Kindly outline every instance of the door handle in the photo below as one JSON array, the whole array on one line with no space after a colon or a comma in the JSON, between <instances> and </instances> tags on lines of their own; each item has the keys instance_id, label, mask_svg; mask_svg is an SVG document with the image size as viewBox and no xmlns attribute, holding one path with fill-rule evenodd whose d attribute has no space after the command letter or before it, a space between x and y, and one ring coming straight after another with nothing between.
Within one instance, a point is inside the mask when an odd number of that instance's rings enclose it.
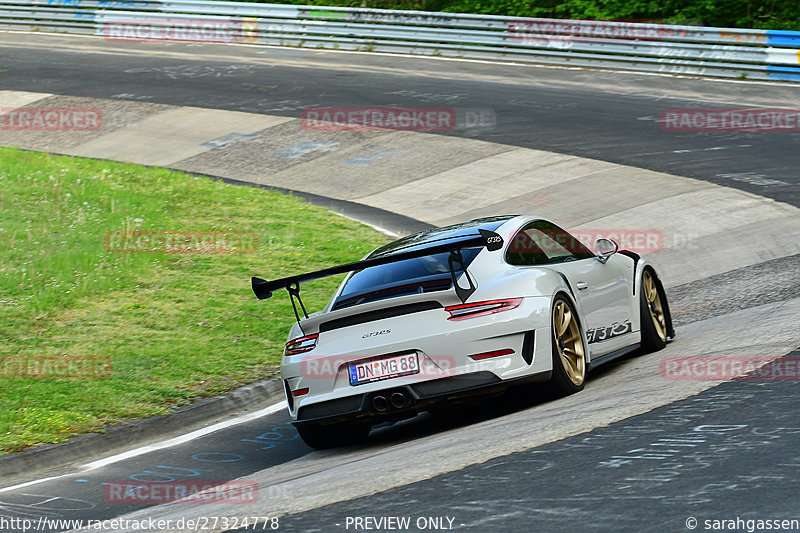
<instances>
[{"instance_id":1,"label":"door handle","mask_svg":"<svg viewBox=\"0 0 800 533\"><path fill-rule=\"evenodd\" d=\"M577 286L578 290L584 290L588 288L588 286L585 282L581 281L580 281L576 283L576 288Z\"/></svg>"}]
</instances>

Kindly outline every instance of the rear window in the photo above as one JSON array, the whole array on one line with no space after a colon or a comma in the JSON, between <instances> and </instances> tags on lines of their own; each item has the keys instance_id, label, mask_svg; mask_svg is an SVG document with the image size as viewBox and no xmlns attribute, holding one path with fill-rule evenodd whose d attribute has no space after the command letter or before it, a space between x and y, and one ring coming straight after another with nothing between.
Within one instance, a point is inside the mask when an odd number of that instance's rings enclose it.
<instances>
[{"instance_id":1,"label":"rear window","mask_svg":"<svg viewBox=\"0 0 800 533\"><path fill-rule=\"evenodd\" d=\"M445 290L449 289L452 284L448 262L449 252L411 259L358 271L351 277L334 305L334 310L377 300L412 294ZM481 250L476 248L461 251L465 265L468 266ZM457 268L456 277L464 272Z\"/></svg>"},{"instance_id":2,"label":"rear window","mask_svg":"<svg viewBox=\"0 0 800 533\"><path fill-rule=\"evenodd\" d=\"M369 268L355 272L348 280L341 293L334 303L333 310L373 301L412 294L448 290L452 284L448 261L449 253L446 252ZM369 258L414 250L442 243L458 238L478 233L478 227L493 231L511 217L492 217L454 226L434 229L405 237L375 250ZM462 250L462 257L467 268L481 250L481 248ZM463 273L460 269L456 269L457 277Z\"/></svg>"}]
</instances>

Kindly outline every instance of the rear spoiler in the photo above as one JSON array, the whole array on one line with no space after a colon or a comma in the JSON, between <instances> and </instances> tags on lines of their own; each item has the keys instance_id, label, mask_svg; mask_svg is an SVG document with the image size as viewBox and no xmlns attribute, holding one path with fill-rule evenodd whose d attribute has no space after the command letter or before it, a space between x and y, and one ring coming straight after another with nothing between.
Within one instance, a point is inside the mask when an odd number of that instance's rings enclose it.
<instances>
[{"instance_id":1,"label":"rear spoiler","mask_svg":"<svg viewBox=\"0 0 800 533\"><path fill-rule=\"evenodd\" d=\"M270 281L255 277L251 281L253 291L258 299L266 299L271 297L275 290L286 289L290 296L298 323L300 319L294 299L297 298L306 319L308 316L299 296L300 283L307 281L363 269L446 252L450 253L448 260L452 282L457 294L463 304L477 288L464 267L461 250L484 247L490 251L499 250L503 245L503 240L497 233L483 229L479 229L479 235L469 236L443 244L434 245L420 249L373 258ZM461 265L461 270L465 272L469 287L462 287L458 285L456 278L456 264Z\"/></svg>"}]
</instances>

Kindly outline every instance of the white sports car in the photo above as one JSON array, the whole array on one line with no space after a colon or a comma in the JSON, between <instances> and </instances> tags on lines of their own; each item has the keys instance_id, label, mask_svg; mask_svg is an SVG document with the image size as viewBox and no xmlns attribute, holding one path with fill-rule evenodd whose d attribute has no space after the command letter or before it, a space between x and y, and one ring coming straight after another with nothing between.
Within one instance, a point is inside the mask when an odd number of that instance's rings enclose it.
<instances>
[{"instance_id":1,"label":"white sports car","mask_svg":"<svg viewBox=\"0 0 800 533\"><path fill-rule=\"evenodd\" d=\"M281 369L289 410L302 439L313 448L325 448L364 440L373 424L407 418L454 400L500 390L519 383L538 382L564 395L582 390L588 369L638 349L645 351L659 350L675 335L663 287L653 267L636 253L617 250L616 242L599 238L596 254L551 221L532 216L497 216L412 234L379 248L357 262L272 281L252 278L252 288L259 299L268 298L277 289L288 289L297 319L285 348ZM350 271L322 312L307 315L299 295L301 282Z\"/></svg>"}]
</instances>

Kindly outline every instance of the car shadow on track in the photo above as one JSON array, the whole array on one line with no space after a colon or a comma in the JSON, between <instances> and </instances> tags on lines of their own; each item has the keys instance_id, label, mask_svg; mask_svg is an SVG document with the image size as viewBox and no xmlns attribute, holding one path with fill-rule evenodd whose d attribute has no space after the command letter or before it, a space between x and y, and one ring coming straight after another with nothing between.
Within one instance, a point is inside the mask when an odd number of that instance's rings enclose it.
<instances>
[{"instance_id":1,"label":"car shadow on track","mask_svg":"<svg viewBox=\"0 0 800 533\"><path fill-rule=\"evenodd\" d=\"M544 390L533 390L529 388L519 387L512 388L502 393L461 401L438 408L434 411L422 413L413 418L393 423L386 423L373 427L365 446L380 446L399 443L471 425L517 412L558 399L556 395Z\"/></svg>"},{"instance_id":2,"label":"car shadow on track","mask_svg":"<svg viewBox=\"0 0 800 533\"><path fill-rule=\"evenodd\" d=\"M392 423L384 423L373 427L367 441L362 447L381 446L396 444L475 424L504 416L559 400L562 396L552 392L547 387L528 384L513 387L501 393L460 401L437 409L433 412L424 412L412 418ZM588 378L590 382L605 378L636 357L634 353L590 371Z\"/></svg>"}]
</instances>

